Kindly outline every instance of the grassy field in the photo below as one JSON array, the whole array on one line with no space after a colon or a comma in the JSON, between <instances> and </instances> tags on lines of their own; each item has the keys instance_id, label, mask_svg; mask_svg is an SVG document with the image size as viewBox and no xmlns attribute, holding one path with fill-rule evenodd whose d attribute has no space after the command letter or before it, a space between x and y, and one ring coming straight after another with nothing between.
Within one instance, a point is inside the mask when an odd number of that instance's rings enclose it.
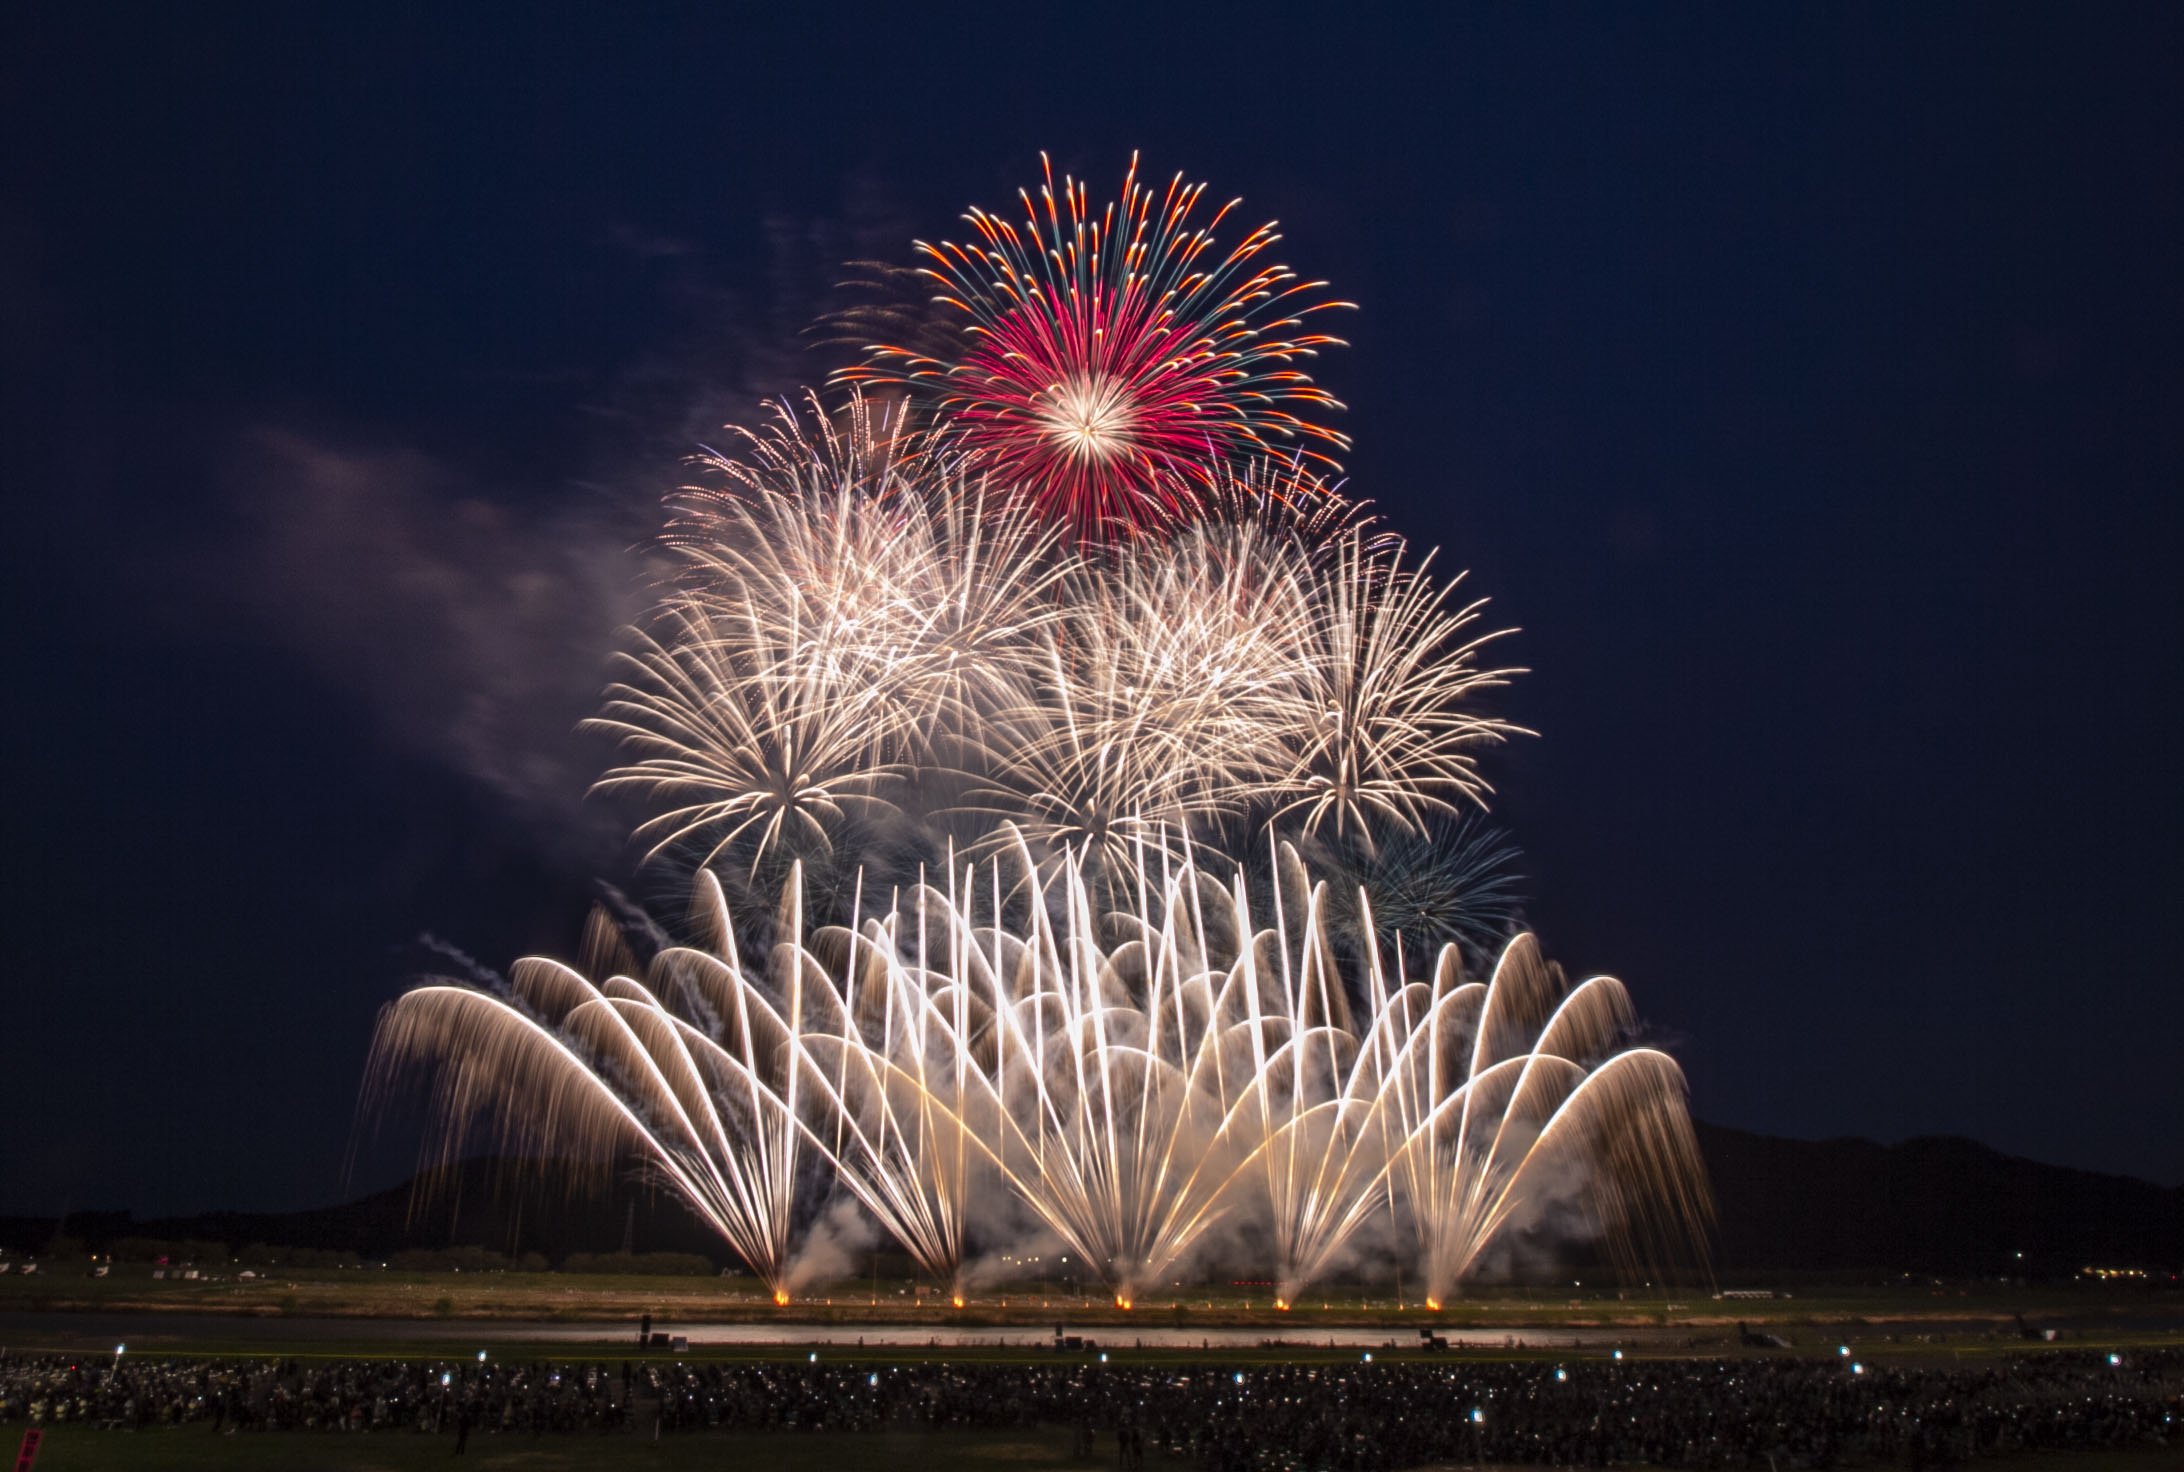
<instances>
[{"instance_id":1,"label":"grassy field","mask_svg":"<svg viewBox=\"0 0 2184 1472\"><path fill-rule=\"evenodd\" d=\"M34 1472L195 1472L199 1469L310 1469L314 1472L395 1472L452 1465L509 1472L591 1472L602 1467L642 1472L717 1472L725 1467L743 1472L1005 1472L1013 1468L1078 1469L1113 1468L1113 1440L1102 1437L1090 1459L1074 1458L1067 1432L960 1433L954 1432L775 1436L704 1434L649 1440L636 1436L563 1437L475 1436L460 1461L451 1458L452 1437L410 1434L330 1434L216 1435L202 1428L136 1433L63 1428L47 1433ZM2157 1472L2180 1465L2175 1449L2148 1452L2024 1456L1975 1464L1999 1472ZM1191 1466L1147 1451L1146 1472L1186 1472Z\"/></svg>"},{"instance_id":2,"label":"grassy field","mask_svg":"<svg viewBox=\"0 0 2184 1472\"><path fill-rule=\"evenodd\" d=\"M112 1469L116 1472L192 1472L196 1469L307 1468L329 1472L390 1472L451 1465L525 1472L584 1472L603 1467L681 1472L685 1469L776 1469L783 1472L959 1472L969 1469L1112 1467L1112 1440L1096 1449L1106 1454L1088 1462L1072 1459L1067 1431L776 1436L705 1434L664 1437L656 1442L636 1435L583 1437L473 1436L462 1459L452 1459L453 1437L410 1433L217 1435L202 1427L129 1434L70 1427L48 1432L34 1472ZM1186 1465L1147 1453L1147 1472L1182 1472Z\"/></svg>"}]
</instances>

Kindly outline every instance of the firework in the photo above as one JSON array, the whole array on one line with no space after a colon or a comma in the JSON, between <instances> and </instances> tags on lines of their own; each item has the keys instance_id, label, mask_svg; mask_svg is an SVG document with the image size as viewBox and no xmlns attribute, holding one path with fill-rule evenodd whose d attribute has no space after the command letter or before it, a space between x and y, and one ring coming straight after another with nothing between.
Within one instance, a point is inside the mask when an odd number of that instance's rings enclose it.
<instances>
[{"instance_id":1,"label":"firework","mask_svg":"<svg viewBox=\"0 0 2184 1472\"><path fill-rule=\"evenodd\" d=\"M1325 283L1301 281L1287 268L1262 259L1279 238L1270 222L1221 250L1214 235L1236 204L1196 220L1204 189L1176 177L1164 190L1140 182L1134 158L1118 202L1095 208L1083 183L1066 177L1057 187L1050 164L1037 198L1024 191L1021 223L977 209L968 215L976 241L918 246L937 309L960 318L965 344L959 357L939 358L910 345L872 344L869 364L847 375L864 382L902 384L946 421L950 439L975 455L999 484L1025 489L1049 515L1089 538L1187 520L1226 468L1277 451L1333 465L1326 452L1346 446L1344 437L1297 412L1341 407L1296 365L1339 339L1306 329L1306 318L1341 304L1320 298Z\"/></svg>"},{"instance_id":2,"label":"firework","mask_svg":"<svg viewBox=\"0 0 2184 1472\"><path fill-rule=\"evenodd\" d=\"M1288 535L1245 522L1191 527L1164 544L1119 548L1095 561L1080 561L1064 585L1065 614L1043 632L1026 700L997 716L982 813L1007 820L1047 852L1076 851L1105 874L1130 875L1145 844L1173 858L1165 836L1234 827L1249 817L1251 794L1278 781L1293 761L1284 721L1309 686L1311 603L1305 561Z\"/></svg>"},{"instance_id":3,"label":"firework","mask_svg":"<svg viewBox=\"0 0 2184 1472\"><path fill-rule=\"evenodd\" d=\"M852 397L839 428L818 411L781 417L741 458L715 457L725 487L678 500L669 593L629 654L595 728L620 738L628 759L600 784L655 804L638 833L652 856L672 849L702 865L730 854L754 874L770 855L828 865L845 876L873 855L841 841L882 824L923 839L902 850L911 866L952 838L967 854L987 851L1003 822L1052 859L1072 851L1096 872L1126 882L1146 844L1170 858L1181 835L1254 844L1262 828L1371 846L1373 832L1407 833L1484 796L1473 753L1517 729L1475 706L1513 672L1480 665L1479 604L1457 607L1397 538L1353 517L1332 539L1249 475L1223 479L1234 515L1102 550L1073 548L1020 497L991 502L985 484L954 479L927 441L888 435L884 414Z\"/></svg>"},{"instance_id":4,"label":"firework","mask_svg":"<svg viewBox=\"0 0 2184 1472\"><path fill-rule=\"evenodd\" d=\"M748 458L711 457L731 490L685 493L667 544L674 557L670 591L626 655L593 729L617 737L630 759L601 780L602 791L632 793L661 806L637 829L650 854L691 847L706 864L732 849L754 868L776 851L805 860L831 856L845 827L915 806L932 774L978 765L983 711L1018 702L1038 631L1058 614L1046 591L1070 563L1022 507L987 512L976 492L907 475L940 476L912 443L888 435L886 417L854 397L837 427L815 401L804 417L783 409L769 434L748 436Z\"/></svg>"},{"instance_id":5,"label":"firework","mask_svg":"<svg viewBox=\"0 0 2184 1472\"><path fill-rule=\"evenodd\" d=\"M1271 225L1221 250L1196 185L1141 186L1133 165L1118 203L1095 211L1082 184L1049 178L1021 224L974 212L978 243L921 247L940 310L848 376L899 394L780 406L672 500L659 605L622 658L594 727L622 743L601 788L646 804L637 840L694 875L693 939L639 968L598 927L582 968L531 959L499 980L428 983L389 1005L373 1052L376 1089L417 1065L435 1068L441 1145L452 1154L479 1119L497 1120L504 1143L597 1164L634 1151L786 1300L797 1284L794 1231L837 1188L863 1205L927 1272L957 1288L1004 1195L1107 1280L1124 1306L1191 1259L1261 1243L1284 1303L1333 1269L1376 1220L1405 1222L1436 1300L1534 1222L1583 1221L1629 1261L1668 1262L1697 1251L1708 1202L1675 1063L1636 1045L1628 997L1610 977L1571 985L1517 928L1509 848L1476 821L1490 792L1479 757L1521 730L1481 706L1518 671L1488 664L1481 608L1320 475L1343 438L1297 412L1338 407L1295 366L1332 340L1303 324L1333 302L1266 257ZM1266 854L1254 882L1235 855Z\"/></svg>"},{"instance_id":6,"label":"firework","mask_svg":"<svg viewBox=\"0 0 2184 1472\"><path fill-rule=\"evenodd\" d=\"M1519 936L1484 983L1466 980L1457 948L1445 948L1429 982L1408 981L1374 952L1354 975L1339 974L1324 932L1325 895L1287 850L1270 913L1255 912L1242 874L1221 886L1191 863L1144 864L1131 907L1102 918L1076 865L1044 873L1022 846L848 926L807 933L794 871L763 966L745 966L719 886L701 878L699 911L708 944L663 950L642 982L621 973L596 983L549 961L519 964L506 993L458 981L422 986L391 1005L382 1021L374 1074L388 1084L410 1063L436 1064L449 1153L481 1111L504 1121L504 1139L598 1156L631 1144L784 1298L791 1288L790 1225L799 1213L800 1155L820 1157L929 1273L954 1284L979 1224L969 1205L982 1188L1005 1189L1131 1304L1222 1227L1261 1224L1286 1301L1327 1269L1370 1218L1390 1209L1412 1225L1432 1292L1446 1292L1500 1237L1574 1201L1617 1248L1644 1255L1686 1248L1706 1209L1678 1071L1662 1054L1628 1046L1628 999L1608 977L1572 988Z\"/></svg>"},{"instance_id":7,"label":"firework","mask_svg":"<svg viewBox=\"0 0 2184 1472\"><path fill-rule=\"evenodd\" d=\"M708 944L662 951L645 982L618 972L596 982L558 962L532 957L512 967L505 991L443 981L414 988L384 1010L374 1045L368 1090L386 1088L413 1062L430 1060L445 1160L458 1159L470 1129L482 1118L494 1120L502 1147L603 1168L637 1149L663 1182L738 1253L778 1296L784 1296L794 1187L803 1137L795 1041L806 1028L802 971L788 954L768 987L754 984L743 969L719 885L703 875L695 909ZM789 923L802 928L793 889Z\"/></svg>"},{"instance_id":8,"label":"firework","mask_svg":"<svg viewBox=\"0 0 2184 1472\"><path fill-rule=\"evenodd\" d=\"M1391 1191L1420 1242L1429 1300L1439 1302L1521 1215L1573 1214L1612 1228L1607 1239L1626 1259L1675 1244L1689 1250L1708 1209L1704 1178L1685 1106L1682 1074L1671 1059L1654 1049L1615 1047L1634 1025L1626 990L1612 977L1594 977L1572 988L1526 934L1510 941L1487 984L1465 981L1456 947L1445 947L1430 986L1412 983L1389 1000L1390 1033L1401 1040L1380 1091L1390 1124Z\"/></svg>"},{"instance_id":9,"label":"firework","mask_svg":"<svg viewBox=\"0 0 2184 1472\"><path fill-rule=\"evenodd\" d=\"M1302 845L1316 869L1330 875L1331 928L1343 938L1391 952L1400 939L1414 954L1434 954L1442 944L1459 944L1468 965L1487 964L1520 927L1520 879L1515 868L1521 856L1506 834L1471 812L1453 822L1435 821L1426 831L1385 834L1372 844L1324 840Z\"/></svg>"},{"instance_id":10,"label":"firework","mask_svg":"<svg viewBox=\"0 0 2184 1472\"><path fill-rule=\"evenodd\" d=\"M1254 523L1279 530L1314 555L1352 532L1360 535L1369 550L1385 552L1399 540L1380 525L1369 503L1345 496L1342 487L1303 467L1298 456L1285 462L1260 457L1222 465L1197 497L1202 521L1211 524Z\"/></svg>"},{"instance_id":11,"label":"firework","mask_svg":"<svg viewBox=\"0 0 2184 1472\"><path fill-rule=\"evenodd\" d=\"M1432 556L1407 567L1400 540L1376 541L1355 529L1338 540L1321 583L1313 627L1312 688L1297 708L1296 761L1268 795L1276 802L1276 818L1293 817L1308 835L1324 828L1368 843L1383 827L1416 834L1433 814L1453 815L1462 801L1481 802L1487 790L1474 754L1522 729L1473 709L1472 696L1506 683L1519 670L1481 668L1477 655L1501 633L1471 634L1484 602L1453 606L1454 582L1439 585L1430 575Z\"/></svg>"}]
</instances>

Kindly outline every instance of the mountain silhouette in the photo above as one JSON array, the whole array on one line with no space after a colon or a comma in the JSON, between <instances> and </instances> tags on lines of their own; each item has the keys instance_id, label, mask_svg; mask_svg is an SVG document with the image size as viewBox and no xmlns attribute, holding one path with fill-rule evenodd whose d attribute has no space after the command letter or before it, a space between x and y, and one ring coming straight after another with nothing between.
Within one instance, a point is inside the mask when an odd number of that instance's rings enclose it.
<instances>
[{"instance_id":1,"label":"mountain silhouette","mask_svg":"<svg viewBox=\"0 0 2184 1472\"><path fill-rule=\"evenodd\" d=\"M2084 1267L2134 1267L2170 1273L2184 1267L2184 1189L2039 1163L1956 1137L1921 1137L1886 1146L1861 1138L1796 1141L1700 1122L1695 1126L1717 1197L1715 1271L2052 1278L2074 1275ZM131 1240L225 1245L232 1253L253 1244L351 1253L376 1261L400 1252L473 1247L514 1257L535 1252L558 1264L573 1253L694 1253L733 1266L727 1247L670 1195L633 1176L590 1191L552 1185L522 1162L474 1158L338 1205L287 1213L214 1212L139 1220L128 1211L83 1211L65 1218L0 1217L0 1249L41 1252L59 1236L97 1252ZM883 1247L886 1271L907 1271L907 1259Z\"/></svg>"}]
</instances>

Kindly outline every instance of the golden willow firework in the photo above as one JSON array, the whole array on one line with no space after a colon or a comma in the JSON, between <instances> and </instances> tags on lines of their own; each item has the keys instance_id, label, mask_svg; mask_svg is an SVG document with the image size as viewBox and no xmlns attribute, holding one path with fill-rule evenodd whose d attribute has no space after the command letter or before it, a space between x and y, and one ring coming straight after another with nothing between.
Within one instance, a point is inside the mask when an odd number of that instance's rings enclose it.
<instances>
[{"instance_id":1,"label":"golden willow firework","mask_svg":"<svg viewBox=\"0 0 2184 1472\"><path fill-rule=\"evenodd\" d=\"M1193 186L1141 187L1132 168L1120 204L1095 213L1081 185L1049 181L1022 227L974 213L982 245L925 247L927 281L960 329L877 350L842 400L783 405L671 502L661 601L624 655L595 725L622 745L601 789L636 805L640 850L695 885L688 939L639 967L598 923L585 967L523 961L504 987L434 981L389 1005L374 1050L374 1088L434 1069L440 1148L452 1155L486 1123L504 1147L601 1165L637 1155L786 1300L797 1280L797 1234L837 1191L853 1197L936 1279L959 1286L974 1253L1007 1245L1026 1217L1103 1275L1125 1305L1193 1262L1257 1251L1288 1302L1392 1221L1407 1232L1435 1300L1532 1228L1600 1236L1628 1263L1664 1264L1700 1253L1707 1198L1675 1063L1632 1041L1629 999L1609 977L1571 986L1516 927L1506 844L1477 823L1491 792L1478 759L1519 730L1482 703L1517 671L1490 663L1481 606L1306 466L1308 447L1344 441L1291 410L1336 407L1294 365L1333 339L1302 329L1319 289L1264 261L1270 226L1222 251Z\"/></svg>"},{"instance_id":2,"label":"golden willow firework","mask_svg":"<svg viewBox=\"0 0 2184 1472\"><path fill-rule=\"evenodd\" d=\"M1057 616L1051 592L1070 560L1020 503L989 506L901 436L882 411L853 398L837 426L813 403L804 417L782 407L770 432L748 435L747 458L713 457L727 489L686 493L666 543L674 557L673 588L625 656L593 728L619 738L631 760L601 781L605 792L633 791L658 807L637 831L652 852L701 843L704 863L734 851L755 869L777 850L805 859L831 854L843 830L917 806L930 776L977 765L983 711L1018 700L1040 630Z\"/></svg>"},{"instance_id":3,"label":"golden willow firework","mask_svg":"<svg viewBox=\"0 0 2184 1472\"><path fill-rule=\"evenodd\" d=\"M630 759L601 783L654 805L638 833L653 854L679 846L701 864L726 859L755 872L774 854L821 863L876 823L911 838L903 878L949 843L978 853L1005 821L1052 857L1073 851L1121 883L1153 834L1252 844L1269 824L1293 836L1416 833L1485 796L1476 755L1517 729L1476 704L1515 671L1482 664L1481 604L1458 605L1396 538L1355 522L1334 529L1290 516L1303 496L1271 496L1241 476L1222 482L1234 504L1257 511L1100 551L1067 545L1026 499L954 477L929 440L894 434L883 410L853 396L836 426L814 402L802 416L784 410L741 459L716 459L723 488L684 495L670 538L674 584L623 666L595 728L620 738Z\"/></svg>"},{"instance_id":4,"label":"golden willow firework","mask_svg":"<svg viewBox=\"0 0 2184 1472\"><path fill-rule=\"evenodd\" d=\"M600 1158L634 1148L788 1301L802 1157L818 1157L930 1275L956 1288L980 1232L980 1193L1003 1188L1131 1305L1213 1239L1253 1225L1270 1244L1284 1304L1337 1265L1361 1230L1392 1213L1419 1242L1427 1293L1438 1301L1510 1231L1539 1225L1545 1212L1575 1214L1633 1263L1688 1255L1705 1214L1705 1188L1674 1062L1628 1042L1632 1019L1621 985L1601 976L1573 988L1519 935L1484 981L1467 978L1457 946L1444 947L1427 980L1406 977L1399 953L1342 976L1325 932L1327 896L1286 849L1265 909L1256 909L1241 873L1223 885L1191 864L1147 864L1130 909L1103 917L1077 863L1045 869L1023 843L844 926L804 928L800 874L792 871L773 941L757 964L741 955L718 881L699 876L699 945L664 950L639 978L633 966L594 982L547 960L519 964L505 994L451 981L412 990L383 1018L372 1074L389 1088L414 1064L435 1068L448 1150L490 1104L503 1147Z\"/></svg>"}]
</instances>

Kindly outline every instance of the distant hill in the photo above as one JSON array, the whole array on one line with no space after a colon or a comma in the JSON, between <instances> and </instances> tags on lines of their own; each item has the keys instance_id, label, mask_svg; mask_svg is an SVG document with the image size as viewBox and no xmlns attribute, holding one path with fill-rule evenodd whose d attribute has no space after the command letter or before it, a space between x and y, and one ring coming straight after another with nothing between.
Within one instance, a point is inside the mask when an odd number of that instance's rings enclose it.
<instances>
[{"instance_id":1,"label":"distant hill","mask_svg":"<svg viewBox=\"0 0 2184 1472\"><path fill-rule=\"evenodd\" d=\"M1963 1138L1919 1138L1887 1147L1861 1138L1803 1142L1700 1123L1697 1135L1717 1193L1718 1270L2047 1277L2071 1275L2084 1265L2184 1268L2184 1190L2013 1158ZM304 1247L381 1259L403 1250L474 1246L514 1255L535 1251L556 1262L578 1252L688 1252L732 1263L724 1246L671 1197L634 1181L585 1194L508 1184L506 1162L475 1160L344 1204L294 1213L223 1213L141 1220L126 1212L78 1212L66 1219L0 1218L0 1248L38 1250L61 1234L99 1251L131 1238Z\"/></svg>"},{"instance_id":2,"label":"distant hill","mask_svg":"<svg viewBox=\"0 0 2184 1472\"><path fill-rule=\"evenodd\" d=\"M1913 1138L1888 1147L1857 1137L1803 1142L1701 1123L1696 1128L1717 1196L1718 1265L1725 1269L1913 1272L1952 1276L2067 1275L2086 1265L2184 1268L2184 1189L2033 1162L1957 1137Z\"/></svg>"},{"instance_id":3,"label":"distant hill","mask_svg":"<svg viewBox=\"0 0 2184 1472\"><path fill-rule=\"evenodd\" d=\"M472 1159L342 1204L290 1213L216 1212L140 1220L128 1211L71 1213L64 1223L52 1218L0 1218L0 1246L35 1250L58 1233L101 1252L128 1240L223 1243L235 1251L257 1243L350 1253L378 1260L406 1250L474 1246L515 1256L535 1251L558 1263L573 1252L697 1252L729 1266L734 1255L678 1201L641 1182L619 1181L602 1190L567 1191L496 1159Z\"/></svg>"}]
</instances>

